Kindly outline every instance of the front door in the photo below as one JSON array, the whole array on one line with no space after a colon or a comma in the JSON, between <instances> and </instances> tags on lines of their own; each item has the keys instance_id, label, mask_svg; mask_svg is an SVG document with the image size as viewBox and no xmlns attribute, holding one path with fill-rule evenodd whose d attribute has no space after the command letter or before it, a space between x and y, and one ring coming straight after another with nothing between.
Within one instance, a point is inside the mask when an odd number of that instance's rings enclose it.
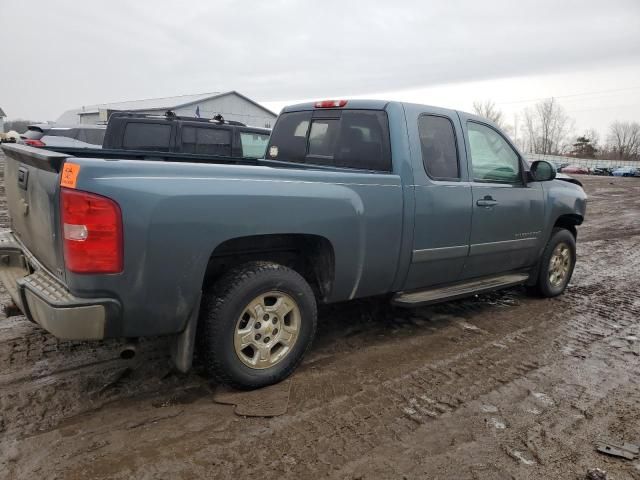
<instances>
[{"instance_id":1,"label":"front door","mask_svg":"<svg viewBox=\"0 0 640 480\"><path fill-rule=\"evenodd\" d=\"M492 274L517 270L531 266L535 263L540 246L544 220L544 202L542 186L539 182L525 182L524 165L519 154L499 131L490 126L471 119L462 118L469 160L469 174L472 184L473 210L469 256L464 268L463 278L471 278Z\"/></svg>"},{"instance_id":2,"label":"front door","mask_svg":"<svg viewBox=\"0 0 640 480\"><path fill-rule=\"evenodd\" d=\"M412 151L412 163L414 175L415 219L412 259L404 289L409 290L456 281L460 276L468 253L471 223L472 199L471 187L468 181L463 135L458 117L447 111L434 108L425 109L421 106L407 106L407 118L418 118L416 125L408 125L411 145L420 145L420 151Z\"/></svg>"}]
</instances>

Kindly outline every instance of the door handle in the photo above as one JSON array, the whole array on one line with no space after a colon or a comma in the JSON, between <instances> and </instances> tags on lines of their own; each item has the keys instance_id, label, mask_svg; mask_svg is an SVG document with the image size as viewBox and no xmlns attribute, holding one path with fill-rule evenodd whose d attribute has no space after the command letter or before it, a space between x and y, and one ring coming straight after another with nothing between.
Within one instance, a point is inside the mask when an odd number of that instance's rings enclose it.
<instances>
[{"instance_id":1,"label":"door handle","mask_svg":"<svg viewBox=\"0 0 640 480\"><path fill-rule=\"evenodd\" d=\"M498 202L494 200L491 196L486 196L482 199L478 199L476 203L477 205L478 206L488 208L492 207L498 204Z\"/></svg>"}]
</instances>

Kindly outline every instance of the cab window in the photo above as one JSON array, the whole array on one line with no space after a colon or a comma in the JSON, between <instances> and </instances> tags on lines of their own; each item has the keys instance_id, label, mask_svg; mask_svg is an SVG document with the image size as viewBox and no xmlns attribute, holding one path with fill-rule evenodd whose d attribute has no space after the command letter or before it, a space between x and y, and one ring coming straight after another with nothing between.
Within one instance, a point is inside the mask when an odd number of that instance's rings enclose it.
<instances>
[{"instance_id":1,"label":"cab window","mask_svg":"<svg viewBox=\"0 0 640 480\"><path fill-rule=\"evenodd\" d=\"M452 122L445 117L430 115L424 115L419 117L418 122L418 128L421 146L422 157L424 168L430 178L438 180L458 180L460 176L456 139Z\"/></svg>"},{"instance_id":2,"label":"cab window","mask_svg":"<svg viewBox=\"0 0 640 480\"><path fill-rule=\"evenodd\" d=\"M521 183L520 164L519 156L504 138L495 130L487 126L473 122L468 122L467 127L474 181L484 182L507 183L513 184Z\"/></svg>"}]
</instances>

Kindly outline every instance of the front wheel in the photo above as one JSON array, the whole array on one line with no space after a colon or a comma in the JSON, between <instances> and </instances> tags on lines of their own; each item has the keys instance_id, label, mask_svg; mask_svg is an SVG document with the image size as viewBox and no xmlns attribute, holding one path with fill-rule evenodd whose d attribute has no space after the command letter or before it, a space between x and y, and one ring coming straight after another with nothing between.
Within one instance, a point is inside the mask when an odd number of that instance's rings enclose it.
<instances>
[{"instance_id":1,"label":"front wheel","mask_svg":"<svg viewBox=\"0 0 640 480\"><path fill-rule=\"evenodd\" d=\"M204 337L201 342L208 372L216 381L241 389L253 389L279 382L289 376L295 369L312 343L316 331L317 314L315 298L310 286L297 272L281 265L269 262L251 262L231 270L220 279L204 297L200 320Z\"/></svg>"},{"instance_id":2,"label":"front wheel","mask_svg":"<svg viewBox=\"0 0 640 480\"><path fill-rule=\"evenodd\" d=\"M552 233L551 237L541 257L538 280L536 285L536 289L543 297L554 297L563 293L571 278L576 262L576 245L574 236L570 231L560 228L555 228Z\"/></svg>"}]
</instances>

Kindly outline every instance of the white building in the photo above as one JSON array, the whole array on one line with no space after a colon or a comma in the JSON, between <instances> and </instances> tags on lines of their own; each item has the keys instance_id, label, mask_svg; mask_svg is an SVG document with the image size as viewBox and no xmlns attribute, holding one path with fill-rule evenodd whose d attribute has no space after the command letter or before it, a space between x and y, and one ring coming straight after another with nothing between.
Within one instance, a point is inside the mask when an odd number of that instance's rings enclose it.
<instances>
[{"instance_id":1,"label":"white building","mask_svg":"<svg viewBox=\"0 0 640 480\"><path fill-rule=\"evenodd\" d=\"M4 131L4 119L6 116L5 112L0 107L0 133L3 133Z\"/></svg>"},{"instance_id":2,"label":"white building","mask_svg":"<svg viewBox=\"0 0 640 480\"><path fill-rule=\"evenodd\" d=\"M222 115L225 120L232 120L239 121L248 125L265 128L272 128L277 115L254 101L235 91L218 92L129 101L92 105L66 111L57 119L56 124L92 124L105 123L111 111L132 111L149 114L164 114L167 110L171 110L179 116L199 116L203 118L211 118L218 114Z\"/></svg>"}]
</instances>

